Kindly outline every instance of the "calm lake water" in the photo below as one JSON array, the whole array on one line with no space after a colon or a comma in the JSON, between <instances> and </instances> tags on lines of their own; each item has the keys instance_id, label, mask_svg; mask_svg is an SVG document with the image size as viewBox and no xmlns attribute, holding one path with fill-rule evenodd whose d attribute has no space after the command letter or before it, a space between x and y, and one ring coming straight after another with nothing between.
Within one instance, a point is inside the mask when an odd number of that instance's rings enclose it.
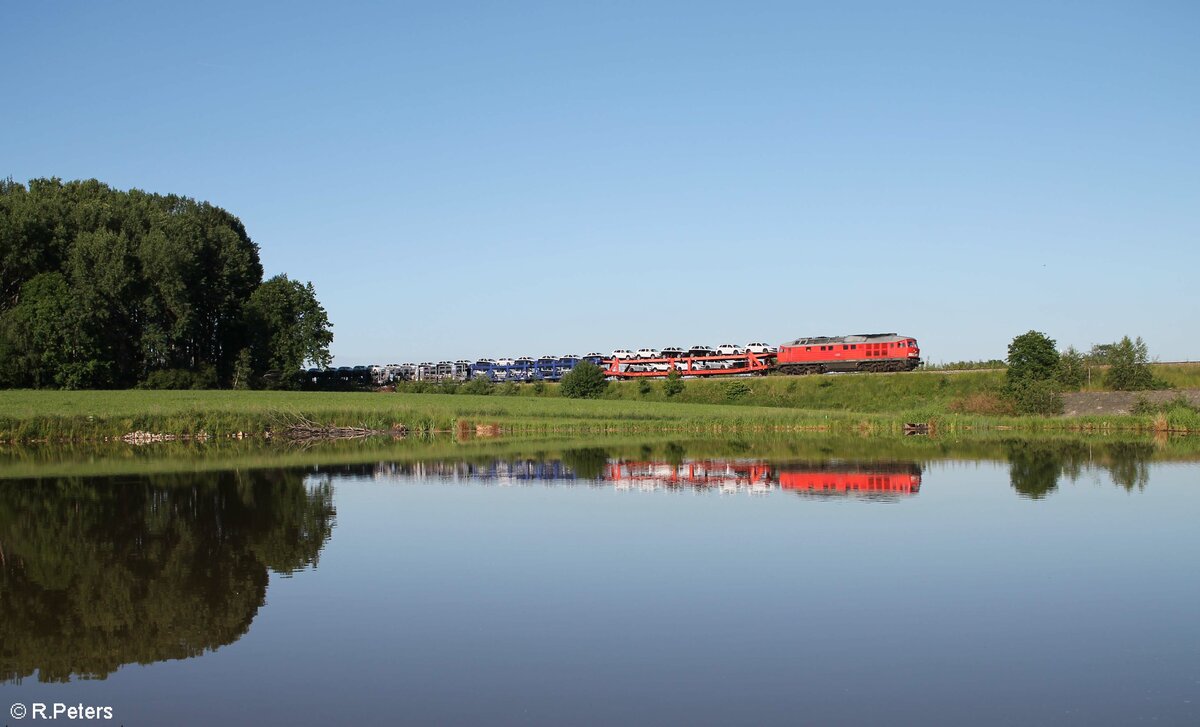
<instances>
[{"instance_id":1,"label":"calm lake water","mask_svg":"<svg viewBox=\"0 0 1200 727\"><path fill-rule=\"evenodd\" d=\"M323 466L318 449L304 466L98 476L68 475L0 479L0 707L111 707L114 724L569 724L656 723L719 724L1199 724L1200 706L1200 457L1150 442L871 443L657 443L582 446L538 453L420 457Z\"/></svg>"}]
</instances>

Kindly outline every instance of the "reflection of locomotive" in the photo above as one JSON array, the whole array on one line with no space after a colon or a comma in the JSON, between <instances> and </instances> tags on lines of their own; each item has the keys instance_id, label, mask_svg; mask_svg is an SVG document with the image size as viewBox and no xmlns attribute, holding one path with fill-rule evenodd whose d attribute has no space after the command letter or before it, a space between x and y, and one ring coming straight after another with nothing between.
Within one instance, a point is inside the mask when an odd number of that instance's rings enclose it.
<instances>
[{"instance_id":1,"label":"reflection of locomotive","mask_svg":"<svg viewBox=\"0 0 1200 727\"><path fill-rule=\"evenodd\" d=\"M782 489L805 494L914 494L919 491L921 480L921 467L913 463L874 463L861 466L833 465L805 465L801 467L789 467L779 471L779 484Z\"/></svg>"}]
</instances>

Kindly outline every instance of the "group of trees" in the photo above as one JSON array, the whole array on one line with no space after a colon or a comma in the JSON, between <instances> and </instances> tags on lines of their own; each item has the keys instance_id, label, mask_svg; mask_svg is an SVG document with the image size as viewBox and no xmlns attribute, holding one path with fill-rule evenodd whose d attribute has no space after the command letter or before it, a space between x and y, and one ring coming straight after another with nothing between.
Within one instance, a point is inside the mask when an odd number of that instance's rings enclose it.
<instances>
[{"instance_id":1,"label":"group of trees","mask_svg":"<svg viewBox=\"0 0 1200 727\"><path fill-rule=\"evenodd\" d=\"M1065 389L1076 390L1091 382L1093 369L1103 369L1103 382L1107 388L1119 391L1135 391L1167 388L1165 383L1154 376L1149 364L1150 360L1147 346L1141 337L1132 340L1126 335L1117 343L1095 345L1086 355L1069 346L1061 355L1057 378Z\"/></svg>"},{"instance_id":2,"label":"group of trees","mask_svg":"<svg viewBox=\"0 0 1200 727\"><path fill-rule=\"evenodd\" d=\"M307 362L326 366L330 361L331 325L311 286L280 275L264 282L258 247L250 238L238 218L221 208L185 197L116 190L95 180L66 182L56 179L34 179L27 185L0 180L0 387L119 388L139 385L180 387L283 385Z\"/></svg>"},{"instance_id":3,"label":"group of trees","mask_svg":"<svg viewBox=\"0 0 1200 727\"><path fill-rule=\"evenodd\" d=\"M1113 390L1128 391L1166 388L1165 383L1157 379L1150 369L1148 348L1140 337L1133 340L1126 336L1116 343L1094 346L1087 355L1070 346L1060 354L1055 341L1042 332L1032 330L1014 338L1009 346L1004 394L1012 402L1019 413L1036 414L1060 414L1063 408L1061 392L1079 389L1090 382L1093 368L1102 368L1106 387Z\"/></svg>"}]
</instances>

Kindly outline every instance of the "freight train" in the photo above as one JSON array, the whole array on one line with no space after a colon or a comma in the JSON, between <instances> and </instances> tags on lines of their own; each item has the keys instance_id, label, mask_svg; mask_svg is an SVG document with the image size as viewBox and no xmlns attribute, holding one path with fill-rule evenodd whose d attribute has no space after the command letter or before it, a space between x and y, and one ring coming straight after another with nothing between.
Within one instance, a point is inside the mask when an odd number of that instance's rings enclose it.
<instances>
[{"instance_id":1,"label":"freight train","mask_svg":"<svg viewBox=\"0 0 1200 727\"><path fill-rule=\"evenodd\" d=\"M387 384L397 381L463 381L475 378L485 378L494 382L518 382L559 381L581 361L588 361L601 368L611 379L664 378L674 370L683 376L695 377L780 374L801 375L835 372L892 372L911 371L921 365L920 351L916 338L890 333L800 338L775 348L765 343L723 344L714 349L700 344L689 348L637 349L617 349L609 355L593 352L581 356L573 354L531 357L467 360L346 367L335 369L310 369L301 376L305 384L314 386Z\"/></svg>"}]
</instances>

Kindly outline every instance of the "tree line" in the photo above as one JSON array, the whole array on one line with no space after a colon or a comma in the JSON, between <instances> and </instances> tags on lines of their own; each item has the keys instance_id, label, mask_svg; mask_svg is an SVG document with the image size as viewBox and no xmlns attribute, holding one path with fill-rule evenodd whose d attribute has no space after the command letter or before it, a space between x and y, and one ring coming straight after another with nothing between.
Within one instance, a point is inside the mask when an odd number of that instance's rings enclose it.
<instances>
[{"instance_id":1,"label":"tree line","mask_svg":"<svg viewBox=\"0 0 1200 727\"><path fill-rule=\"evenodd\" d=\"M1037 414L1057 414L1063 411L1062 391L1077 391L1091 382L1093 368L1101 368L1105 388L1117 391L1137 391L1169 388L1167 383L1156 377L1151 370L1148 348L1142 338L1130 339L1127 335L1115 343L1096 345L1086 355L1072 346L1060 353L1054 339L1039 331L1031 330L1014 338L1009 345L1004 396L1015 405L1016 413Z\"/></svg>"},{"instance_id":2,"label":"tree line","mask_svg":"<svg viewBox=\"0 0 1200 727\"><path fill-rule=\"evenodd\" d=\"M293 385L293 373L306 364L330 364L331 324L311 285L280 275L264 281L258 248L236 216L219 207L182 196L116 190L96 180L66 182L53 178L31 180L28 185L0 180L0 387L71 388L207 388Z\"/></svg>"}]
</instances>

